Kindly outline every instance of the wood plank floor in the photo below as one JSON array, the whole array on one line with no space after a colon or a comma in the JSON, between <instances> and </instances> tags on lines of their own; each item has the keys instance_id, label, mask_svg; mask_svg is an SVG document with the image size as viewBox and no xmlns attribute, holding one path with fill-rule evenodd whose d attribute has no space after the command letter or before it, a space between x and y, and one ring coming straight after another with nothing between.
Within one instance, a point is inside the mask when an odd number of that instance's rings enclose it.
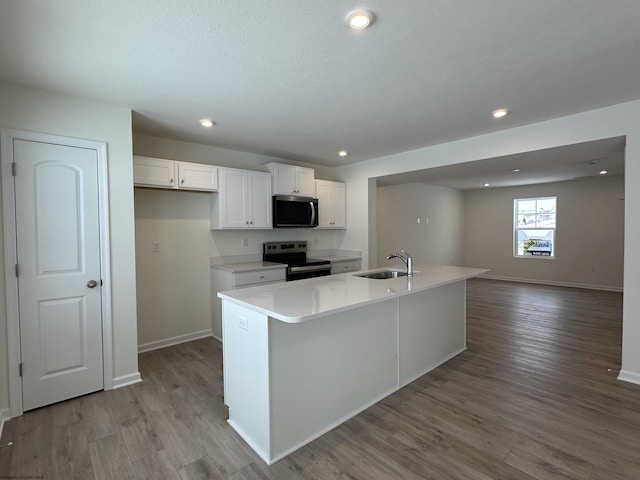
<instances>
[{"instance_id":1,"label":"wood plank floor","mask_svg":"<svg viewBox=\"0 0 640 480\"><path fill-rule=\"evenodd\" d=\"M0 443L14 442L13 446L0 448L0 478L39 476L44 479L199 479L216 478L236 480L283 479L578 479L593 480L640 479L640 386L615 380L620 367L622 294L485 280L471 280L468 289L468 350L271 467L266 466L225 422L226 410L222 401L221 345L213 339L200 340L139 355L143 383L113 391L101 392L26 413L7 423Z\"/></svg>"}]
</instances>

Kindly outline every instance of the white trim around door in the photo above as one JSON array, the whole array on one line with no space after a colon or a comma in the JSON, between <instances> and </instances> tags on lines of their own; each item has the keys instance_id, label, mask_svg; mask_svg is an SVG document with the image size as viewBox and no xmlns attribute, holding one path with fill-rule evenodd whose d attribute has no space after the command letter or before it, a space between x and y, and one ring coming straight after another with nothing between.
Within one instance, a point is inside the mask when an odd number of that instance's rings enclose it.
<instances>
[{"instance_id":1,"label":"white trim around door","mask_svg":"<svg viewBox=\"0 0 640 480\"><path fill-rule=\"evenodd\" d=\"M114 389L113 367L111 293L108 190L108 170L107 147L106 142L101 142L33 132L8 129L2 129L0 135L3 215L4 267L6 299L10 416L15 417L23 414L22 385L19 372L19 366L21 361L18 298L18 284L15 267L17 260L15 202L12 169L14 154L13 148L14 140L20 140L70 146L95 150L98 158L100 235L100 258L102 285L102 326L104 390Z\"/></svg>"}]
</instances>

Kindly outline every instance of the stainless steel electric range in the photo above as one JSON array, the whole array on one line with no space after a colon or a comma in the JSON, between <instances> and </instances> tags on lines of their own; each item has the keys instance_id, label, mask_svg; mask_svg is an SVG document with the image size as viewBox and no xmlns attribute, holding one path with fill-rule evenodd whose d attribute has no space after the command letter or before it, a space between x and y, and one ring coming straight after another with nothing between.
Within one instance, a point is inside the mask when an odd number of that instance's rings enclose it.
<instances>
[{"instance_id":1,"label":"stainless steel electric range","mask_svg":"<svg viewBox=\"0 0 640 480\"><path fill-rule=\"evenodd\" d=\"M286 280L289 281L322 276L331 275L331 261L307 258L307 241L289 241L287 242L265 242L263 245L263 261L282 263L287 264L286 275Z\"/></svg>"}]
</instances>

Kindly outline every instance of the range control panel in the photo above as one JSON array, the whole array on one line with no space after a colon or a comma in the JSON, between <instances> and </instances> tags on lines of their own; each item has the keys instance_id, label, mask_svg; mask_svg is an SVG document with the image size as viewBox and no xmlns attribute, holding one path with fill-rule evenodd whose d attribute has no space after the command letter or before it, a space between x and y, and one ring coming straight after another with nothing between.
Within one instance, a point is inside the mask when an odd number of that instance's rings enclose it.
<instances>
[{"instance_id":1,"label":"range control panel","mask_svg":"<svg viewBox=\"0 0 640 480\"><path fill-rule=\"evenodd\" d=\"M265 242L263 245L263 253L271 255L275 254L290 253L299 253L307 251L307 241L295 241L293 242Z\"/></svg>"}]
</instances>

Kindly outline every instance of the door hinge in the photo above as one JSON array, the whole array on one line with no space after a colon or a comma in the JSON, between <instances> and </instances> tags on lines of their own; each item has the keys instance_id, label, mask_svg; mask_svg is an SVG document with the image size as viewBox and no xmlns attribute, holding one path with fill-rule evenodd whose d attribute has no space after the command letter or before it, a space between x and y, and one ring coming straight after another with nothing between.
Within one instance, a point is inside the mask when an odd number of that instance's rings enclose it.
<instances>
[{"instance_id":1,"label":"door hinge","mask_svg":"<svg viewBox=\"0 0 640 480\"><path fill-rule=\"evenodd\" d=\"M12 176L16 177L17 164L14 160L11 165Z\"/></svg>"},{"instance_id":2,"label":"door hinge","mask_svg":"<svg viewBox=\"0 0 640 480\"><path fill-rule=\"evenodd\" d=\"M20 270L19 268L19 264L16 264L15 267L15 273L16 277L19 277Z\"/></svg>"},{"instance_id":3,"label":"door hinge","mask_svg":"<svg viewBox=\"0 0 640 480\"><path fill-rule=\"evenodd\" d=\"M19 365L19 376L22 377L23 375L23 365L22 361Z\"/></svg>"}]
</instances>

